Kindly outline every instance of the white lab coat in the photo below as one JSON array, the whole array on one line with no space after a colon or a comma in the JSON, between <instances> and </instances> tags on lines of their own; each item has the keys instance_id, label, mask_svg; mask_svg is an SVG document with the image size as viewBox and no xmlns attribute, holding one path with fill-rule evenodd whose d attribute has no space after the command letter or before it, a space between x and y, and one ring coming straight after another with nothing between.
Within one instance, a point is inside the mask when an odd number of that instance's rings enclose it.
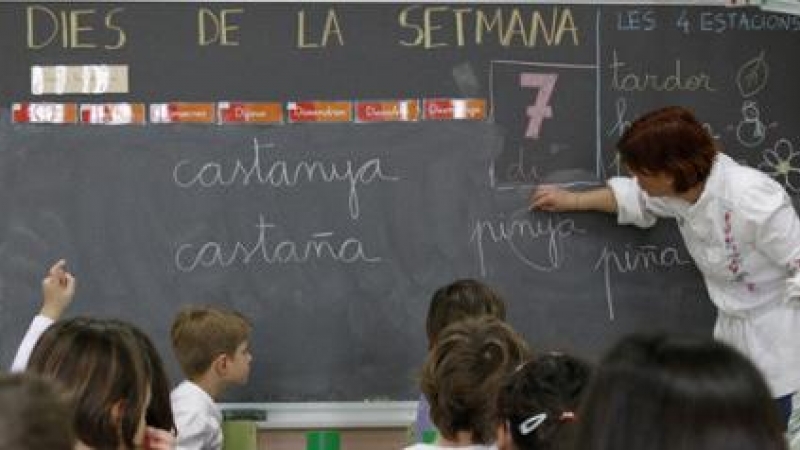
<instances>
[{"instance_id":1,"label":"white lab coat","mask_svg":"<svg viewBox=\"0 0 800 450\"><path fill-rule=\"evenodd\" d=\"M618 223L645 227L653 225L659 216L676 218L681 233L688 250L702 274L710 297L719 310L714 332L715 337L734 346L750 358L764 374L775 397L780 397L797 391L800 386L800 265L800 221L785 190L776 182L760 171L739 164L724 154L718 154L702 193L694 205L674 197L649 197L632 178L616 177L607 181L617 201Z\"/></svg>"}]
</instances>

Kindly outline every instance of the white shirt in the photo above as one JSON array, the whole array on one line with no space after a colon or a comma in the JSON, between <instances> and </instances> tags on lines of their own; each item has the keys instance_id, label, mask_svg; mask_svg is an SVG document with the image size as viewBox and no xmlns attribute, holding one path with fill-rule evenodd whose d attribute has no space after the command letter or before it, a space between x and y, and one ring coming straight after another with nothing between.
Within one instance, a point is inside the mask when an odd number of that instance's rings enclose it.
<instances>
[{"instance_id":1,"label":"white shirt","mask_svg":"<svg viewBox=\"0 0 800 450\"><path fill-rule=\"evenodd\" d=\"M776 182L760 171L739 164L724 154L718 154L701 195L694 205L674 197L650 197L641 190L634 179L619 177L610 179L608 183L616 199L619 223L646 227L654 224L658 216L675 217L687 248L702 274L710 297L719 310L714 332L715 337L736 347L753 361L766 377L775 398L797 391L800 386L800 267L800 221L785 190Z\"/></svg>"},{"instance_id":2,"label":"white shirt","mask_svg":"<svg viewBox=\"0 0 800 450\"><path fill-rule=\"evenodd\" d=\"M221 450L223 439L221 426L222 414L210 395L193 382L185 380L171 391L171 404L178 434L176 450Z\"/></svg>"},{"instance_id":3,"label":"white shirt","mask_svg":"<svg viewBox=\"0 0 800 450\"><path fill-rule=\"evenodd\" d=\"M43 315L36 315L32 321L17 351L10 370L14 373L25 371L27 367L33 348L41 336L55 321Z\"/></svg>"}]
</instances>

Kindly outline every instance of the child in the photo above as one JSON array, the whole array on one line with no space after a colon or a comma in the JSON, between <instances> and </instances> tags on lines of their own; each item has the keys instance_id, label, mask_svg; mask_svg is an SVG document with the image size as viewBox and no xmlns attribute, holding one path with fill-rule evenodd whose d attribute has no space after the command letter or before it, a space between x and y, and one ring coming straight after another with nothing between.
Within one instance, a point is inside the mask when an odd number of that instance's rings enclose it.
<instances>
[{"instance_id":1,"label":"child","mask_svg":"<svg viewBox=\"0 0 800 450\"><path fill-rule=\"evenodd\" d=\"M60 396L52 384L38 377L20 374L0 377L0 436L0 450L72 450L74 445L74 437L71 426L72 420L70 409L67 404Z\"/></svg>"},{"instance_id":2,"label":"child","mask_svg":"<svg viewBox=\"0 0 800 450\"><path fill-rule=\"evenodd\" d=\"M499 450L553 450L570 448L575 429L577 418L576 414L584 388L588 382L591 372L589 365L573 357L559 353L548 353L524 364L511 375L501 390L498 397L498 431L497 446Z\"/></svg>"},{"instance_id":3,"label":"child","mask_svg":"<svg viewBox=\"0 0 800 450\"><path fill-rule=\"evenodd\" d=\"M433 348L441 331L449 325L464 319L485 316L495 317L501 321L505 320L505 305L501 297L485 284L471 279L462 279L442 287L435 292L430 302L426 322L426 328L429 350ZM415 423L413 429L415 442L422 442L424 434L436 432L429 415L429 406L424 396L421 396L418 405Z\"/></svg>"},{"instance_id":4,"label":"child","mask_svg":"<svg viewBox=\"0 0 800 450\"><path fill-rule=\"evenodd\" d=\"M238 313L210 307L192 307L179 312L173 323L171 333L173 349L187 379L172 391L171 401L177 425L179 450L218 450L222 448L221 413L214 402L229 386L247 383L252 357L249 350L249 338L251 327L244 317Z\"/></svg>"},{"instance_id":5,"label":"child","mask_svg":"<svg viewBox=\"0 0 800 450\"><path fill-rule=\"evenodd\" d=\"M623 339L601 361L589 386L579 422L575 448L583 450L647 449L680 450L690 448L694 450L786 450L787 446L781 421L764 378L752 362L732 347L717 341L657 334L653 335L633 335Z\"/></svg>"},{"instance_id":6,"label":"child","mask_svg":"<svg viewBox=\"0 0 800 450\"><path fill-rule=\"evenodd\" d=\"M510 372L529 356L524 342L509 326L493 317L461 320L443 330L425 361L420 382L421 388L430 405L431 416L439 434L435 444L418 444L408 447L407 450L434 450L454 447L473 450L490 449L495 438L496 410L496 397L503 381Z\"/></svg>"},{"instance_id":7,"label":"child","mask_svg":"<svg viewBox=\"0 0 800 450\"><path fill-rule=\"evenodd\" d=\"M120 321L107 321L107 325L124 329L133 335L139 347L137 351L144 356L151 385L152 398L146 414L148 428L146 436L154 442L150 445L153 449L158 448L158 442L162 442L165 448L172 448L174 439L171 434L175 427L169 400L169 381L161 359L155 347L145 333L130 324ZM54 264L49 270L42 282L43 302L39 313L33 320L18 350L12 365L12 372L19 372L26 369L33 349L44 332L59 320L72 301L75 293L76 281L73 275L66 270L66 261L62 259Z\"/></svg>"},{"instance_id":8,"label":"child","mask_svg":"<svg viewBox=\"0 0 800 450\"><path fill-rule=\"evenodd\" d=\"M87 318L74 318L56 322L43 333L34 348L29 361L28 371L55 380L64 390L74 409L74 430L78 441L75 449L130 450L141 448L146 442L150 450L172 450L174 440L169 432L146 427L145 414L150 402L153 376L148 359L130 325L115 321Z\"/></svg>"}]
</instances>

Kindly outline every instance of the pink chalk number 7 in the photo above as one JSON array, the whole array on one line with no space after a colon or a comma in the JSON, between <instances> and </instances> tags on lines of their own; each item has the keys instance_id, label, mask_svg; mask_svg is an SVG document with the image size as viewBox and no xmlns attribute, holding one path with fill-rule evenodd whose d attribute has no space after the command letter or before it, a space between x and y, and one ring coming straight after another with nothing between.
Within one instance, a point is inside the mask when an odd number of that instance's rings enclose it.
<instances>
[{"instance_id":1,"label":"pink chalk number 7","mask_svg":"<svg viewBox=\"0 0 800 450\"><path fill-rule=\"evenodd\" d=\"M534 104L527 107L526 112L529 119L528 126L525 134L526 138L539 139L542 124L544 119L552 117L552 109L549 103L558 75L554 74L522 73L520 76L520 83L523 88L537 88L537 93Z\"/></svg>"}]
</instances>

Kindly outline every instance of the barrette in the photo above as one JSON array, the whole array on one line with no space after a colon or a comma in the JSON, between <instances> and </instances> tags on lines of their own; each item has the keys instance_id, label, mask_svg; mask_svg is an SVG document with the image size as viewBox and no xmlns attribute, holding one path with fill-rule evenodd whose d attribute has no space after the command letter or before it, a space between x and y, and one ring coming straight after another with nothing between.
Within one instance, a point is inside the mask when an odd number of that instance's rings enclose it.
<instances>
[{"instance_id":1,"label":"barrette","mask_svg":"<svg viewBox=\"0 0 800 450\"><path fill-rule=\"evenodd\" d=\"M539 413L529 418L522 422L519 426L519 430L520 434L524 435L528 435L538 427L547 417L547 413Z\"/></svg>"}]
</instances>

